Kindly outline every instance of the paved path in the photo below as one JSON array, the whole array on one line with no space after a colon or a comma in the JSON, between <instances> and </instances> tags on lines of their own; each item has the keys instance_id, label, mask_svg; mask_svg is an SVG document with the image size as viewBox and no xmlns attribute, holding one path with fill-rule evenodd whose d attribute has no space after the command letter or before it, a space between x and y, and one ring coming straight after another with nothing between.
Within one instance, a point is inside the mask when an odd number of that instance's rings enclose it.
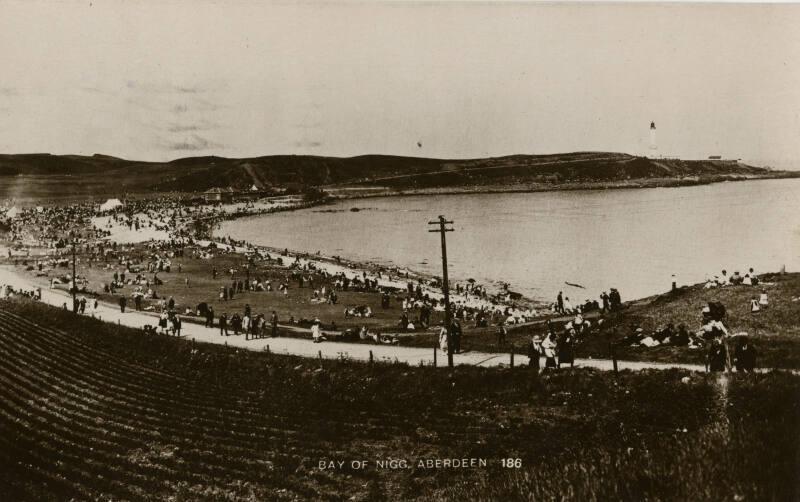
<instances>
[{"instance_id":1,"label":"paved path","mask_svg":"<svg viewBox=\"0 0 800 502\"><path fill-rule=\"evenodd\" d=\"M199 342L218 343L250 350L269 350L274 353L285 354L307 357L321 357L330 359L345 358L368 361L372 352L374 360L407 363L413 366L433 364L435 350L412 347L334 342L313 343L311 340L285 337L245 340L244 335L223 337L217 329L187 322L182 325L182 337L192 338ZM87 315L92 315L102 320L140 329L146 324L157 325L157 318L155 314L128 310L121 314L119 307L100 302L98 310L91 312L87 306ZM454 364L491 367L510 364L510 354L467 352L454 355ZM704 366L688 364L618 361L619 369L639 370L649 368L661 369L680 368L695 371L705 371ZM7 267L0 267L0 284L11 284L17 289L31 290L36 288L30 280ZM71 297L66 291L42 288L42 302L60 308L65 302L71 306ZM576 359L575 367L589 367L605 370L613 370L612 360L596 359ZM515 365L529 365L529 358L524 355L515 355ZM446 355L438 350L438 366L446 366Z\"/></svg>"}]
</instances>

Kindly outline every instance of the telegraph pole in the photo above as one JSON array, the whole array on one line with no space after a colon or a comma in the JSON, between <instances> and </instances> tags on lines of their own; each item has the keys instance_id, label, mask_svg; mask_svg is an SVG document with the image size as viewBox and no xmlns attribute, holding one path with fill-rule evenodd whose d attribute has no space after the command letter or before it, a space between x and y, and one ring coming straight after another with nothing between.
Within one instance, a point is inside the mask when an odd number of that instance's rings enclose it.
<instances>
[{"instance_id":1,"label":"telegraph pole","mask_svg":"<svg viewBox=\"0 0 800 502\"><path fill-rule=\"evenodd\" d=\"M447 221L444 216L440 215L437 221L430 221L428 225L438 225L439 229L430 229L429 232L437 232L441 234L442 259L443 267L442 290L443 290L445 306L445 324L447 344L448 367L454 367L453 356L453 348L451 338L451 320L449 296L449 288L447 264L446 239L446 232L451 232L455 230L451 228L446 228L446 225L452 225L454 221Z\"/></svg>"},{"instance_id":2,"label":"telegraph pole","mask_svg":"<svg viewBox=\"0 0 800 502\"><path fill-rule=\"evenodd\" d=\"M75 235L71 232L72 265L72 282L71 286L72 298L72 309L74 313L77 313L76 300L77 288L76 265L76 250L75 243L76 239Z\"/></svg>"}]
</instances>

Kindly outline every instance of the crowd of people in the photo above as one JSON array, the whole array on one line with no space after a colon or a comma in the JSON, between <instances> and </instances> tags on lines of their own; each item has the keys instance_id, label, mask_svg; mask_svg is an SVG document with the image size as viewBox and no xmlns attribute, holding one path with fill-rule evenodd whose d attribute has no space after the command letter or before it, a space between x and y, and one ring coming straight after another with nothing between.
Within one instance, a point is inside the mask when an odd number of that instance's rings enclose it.
<instances>
[{"instance_id":1,"label":"crowd of people","mask_svg":"<svg viewBox=\"0 0 800 502\"><path fill-rule=\"evenodd\" d=\"M622 306L622 300L619 291L615 288L610 288L608 293L604 291L600 294L599 301L587 299L583 303L575 305L571 302L570 298L564 295L563 291L559 291L555 301L551 306L551 312L561 315L569 315L579 313L583 314L594 311L605 313L619 310Z\"/></svg>"}]
</instances>

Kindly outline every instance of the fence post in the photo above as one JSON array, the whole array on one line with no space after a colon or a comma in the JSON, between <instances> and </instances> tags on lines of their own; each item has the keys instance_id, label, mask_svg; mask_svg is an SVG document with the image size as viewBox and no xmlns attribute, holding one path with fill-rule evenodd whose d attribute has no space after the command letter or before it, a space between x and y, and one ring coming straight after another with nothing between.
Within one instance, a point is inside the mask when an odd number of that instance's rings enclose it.
<instances>
[{"instance_id":1,"label":"fence post","mask_svg":"<svg viewBox=\"0 0 800 502\"><path fill-rule=\"evenodd\" d=\"M617 374L618 372L618 364L616 354L615 346L613 343L609 343L612 360L613 368L614 373Z\"/></svg>"},{"instance_id":2,"label":"fence post","mask_svg":"<svg viewBox=\"0 0 800 502\"><path fill-rule=\"evenodd\" d=\"M510 355L510 367L512 368L514 367L514 363L515 349L513 345L512 344Z\"/></svg>"},{"instance_id":3,"label":"fence post","mask_svg":"<svg viewBox=\"0 0 800 502\"><path fill-rule=\"evenodd\" d=\"M437 348L435 345L433 355L433 367L437 367Z\"/></svg>"}]
</instances>

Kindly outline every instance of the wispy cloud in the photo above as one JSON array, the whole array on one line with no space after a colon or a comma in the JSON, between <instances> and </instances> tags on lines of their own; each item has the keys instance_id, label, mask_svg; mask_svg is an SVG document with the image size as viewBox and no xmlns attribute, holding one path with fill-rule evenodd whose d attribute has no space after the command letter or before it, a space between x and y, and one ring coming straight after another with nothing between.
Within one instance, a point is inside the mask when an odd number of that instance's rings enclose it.
<instances>
[{"instance_id":1,"label":"wispy cloud","mask_svg":"<svg viewBox=\"0 0 800 502\"><path fill-rule=\"evenodd\" d=\"M167 125L166 130L173 133L179 133L217 129L220 125L206 121L201 121L197 123L172 123Z\"/></svg>"},{"instance_id":2,"label":"wispy cloud","mask_svg":"<svg viewBox=\"0 0 800 502\"><path fill-rule=\"evenodd\" d=\"M168 150L179 151L194 151L223 148L223 146L208 139L193 133L191 137L179 142L173 142L168 145Z\"/></svg>"},{"instance_id":3,"label":"wispy cloud","mask_svg":"<svg viewBox=\"0 0 800 502\"><path fill-rule=\"evenodd\" d=\"M302 140L300 141L296 141L294 144L295 147L302 148L318 148L322 146L322 142L316 141Z\"/></svg>"}]
</instances>

